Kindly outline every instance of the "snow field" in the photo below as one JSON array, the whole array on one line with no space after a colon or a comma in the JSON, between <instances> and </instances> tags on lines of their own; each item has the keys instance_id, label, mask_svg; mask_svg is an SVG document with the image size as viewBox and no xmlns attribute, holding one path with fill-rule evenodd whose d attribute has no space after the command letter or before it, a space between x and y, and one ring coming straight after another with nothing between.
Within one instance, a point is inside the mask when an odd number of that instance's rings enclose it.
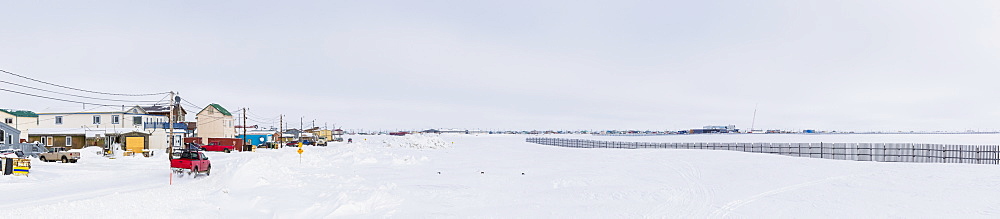
<instances>
[{"instance_id":1,"label":"snow field","mask_svg":"<svg viewBox=\"0 0 1000 219\"><path fill-rule=\"evenodd\" d=\"M336 143L326 147L305 147L301 162L295 148L226 154L208 152L214 164L211 176L173 178L175 185L168 185L168 165L166 157L105 159L88 155L75 164L33 162L32 177L1 177L0 217L47 217L38 212L52 212L51 217L67 216L95 218L151 217L299 218L388 217L411 218L619 218L623 217L716 218L768 217L773 218L913 217L926 218L995 218L1000 212L1000 188L1000 165L881 163L815 159L726 151L654 149L641 150L565 148L524 143L525 135L441 135L437 136L353 136L355 144ZM695 138L731 142L726 135L700 137L662 136L650 140L688 142ZM799 141L795 135L759 135L756 140L771 142ZM987 142L997 136L965 136L965 140L951 143ZM913 136L940 141L956 141L952 135ZM865 135L844 142L862 142L879 136ZM588 138L593 136L556 136L551 137ZM627 141L644 141L633 137L622 137ZM886 141L899 142L889 135Z\"/></svg>"}]
</instances>

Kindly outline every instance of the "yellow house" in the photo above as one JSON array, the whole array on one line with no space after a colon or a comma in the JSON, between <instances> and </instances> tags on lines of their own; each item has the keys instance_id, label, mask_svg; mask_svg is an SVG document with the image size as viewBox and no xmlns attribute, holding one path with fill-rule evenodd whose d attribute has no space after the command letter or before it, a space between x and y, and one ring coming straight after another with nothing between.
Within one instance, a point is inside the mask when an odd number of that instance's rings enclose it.
<instances>
[{"instance_id":1,"label":"yellow house","mask_svg":"<svg viewBox=\"0 0 1000 219\"><path fill-rule=\"evenodd\" d=\"M327 130L323 129L325 130L319 130L309 131L309 132L314 134L317 138L329 141L333 139L332 134L332 130Z\"/></svg>"}]
</instances>

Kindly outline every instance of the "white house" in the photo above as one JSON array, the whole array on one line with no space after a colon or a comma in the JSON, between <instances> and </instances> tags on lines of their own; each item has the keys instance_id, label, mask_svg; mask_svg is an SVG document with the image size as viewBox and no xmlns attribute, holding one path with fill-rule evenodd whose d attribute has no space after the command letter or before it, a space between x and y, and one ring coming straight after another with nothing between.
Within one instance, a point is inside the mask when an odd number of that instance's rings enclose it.
<instances>
[{"instance_id":1,"label":"white house","mask_svg":"<svg viewBox=\"0 0 1000 219\"><path fill-rule=\"evenodd\" d=\"M0 109L0 122L20 131L19 139L16 139L15 142L18 142L20 140L27 140L28 138L27 130L31 128L37 127L38 123L38 115L32 111L20 110L4 109Z\"/></svg>"},{"instance_id":2,"label":"white house","mask_svg":"<svg viewBox=\"0 0 1000 219\"><path fill-rule=\"evenodd\" d=\"M141 137L145 139L131 139L131 148L141 148L149 150L166 149L169 141L168 134L168 120L167 116L147 114L141 107L136 106L132 107L99 107L80 112L62 112L38 113L38 125L28 130L29 138L31 142L38 141L52 146L54 142L80 147L79 143L70 144L61 142L57 139L66 139L72 136L83 137L87 139L83 146L102 146L113 143L119 143L126 144L125 136L132 137ZM175 123L175 146L181 146L185 127L184 123Z\"/></svg>"}]
</instances>

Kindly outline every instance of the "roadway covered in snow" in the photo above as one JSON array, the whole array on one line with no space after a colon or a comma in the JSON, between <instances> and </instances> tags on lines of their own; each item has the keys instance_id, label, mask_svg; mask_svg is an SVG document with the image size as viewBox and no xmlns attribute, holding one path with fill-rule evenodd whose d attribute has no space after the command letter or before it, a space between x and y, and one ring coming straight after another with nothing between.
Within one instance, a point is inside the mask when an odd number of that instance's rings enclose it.
<instances>
[{"instance_id":1,"label":"roadway covered in snow","mask_svg":"<svg viewBox=\"0 0 1000 219\"><path fill-rule=\"evenodd\" d=\"M77 217L252 217L302 218L331 217L545 217L568 218L645 217L695 218L760 217L998 217L1000 202L1000 165L885 163L816 159L726 151L651 149L637 150L564 148L525 143L526 135L445 135L439 136L351 136L357 143L305 148L301 161L294 148L228 154L209 152L213 165L212 176L175 177L171 186L166 156L150 158L128 157L108 160L85 148L84 159L72 164L33 162L31 177L0 176L0 218L70 215ZM970 144L997 144L1000 135L699 135L640 137L555 136L559 137L633 141L678 142L876 142Z\"/></svg>"}]
</instances>

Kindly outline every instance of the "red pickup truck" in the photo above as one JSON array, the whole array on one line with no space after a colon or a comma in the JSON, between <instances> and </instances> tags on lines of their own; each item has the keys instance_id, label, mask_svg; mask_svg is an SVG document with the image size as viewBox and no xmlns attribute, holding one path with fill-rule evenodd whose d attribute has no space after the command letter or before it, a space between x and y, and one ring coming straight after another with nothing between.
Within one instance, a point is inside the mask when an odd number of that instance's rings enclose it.
<instances>
[{"instance_id":1,"label":"red pickup truck","mask_svg":"<svg viewBox=\"0 0 1000 219\"><path fill-rule=\"evenodd\" d=\"M197 174L203 173L207 176L210 175L211 167L211 163L208 158L204 153L197 151L181 151L180 153L176 153L170 158L171 170L178 174L181 177L185 171L190 175L197 177Z\"/></svg>"},{"instance_id":2,"label":"red pickup truck","mask_svg":"<svg viewBox=\"0 0 1000 219\"><path fill-rule=\"evenodd\" d=\"M221 151L226 153L230 153L232 151L236 150L238 145L243 141L237 138L209 138L209 144L202 146L202 149L206 151Z\"/></svg>"}]
</instances>

